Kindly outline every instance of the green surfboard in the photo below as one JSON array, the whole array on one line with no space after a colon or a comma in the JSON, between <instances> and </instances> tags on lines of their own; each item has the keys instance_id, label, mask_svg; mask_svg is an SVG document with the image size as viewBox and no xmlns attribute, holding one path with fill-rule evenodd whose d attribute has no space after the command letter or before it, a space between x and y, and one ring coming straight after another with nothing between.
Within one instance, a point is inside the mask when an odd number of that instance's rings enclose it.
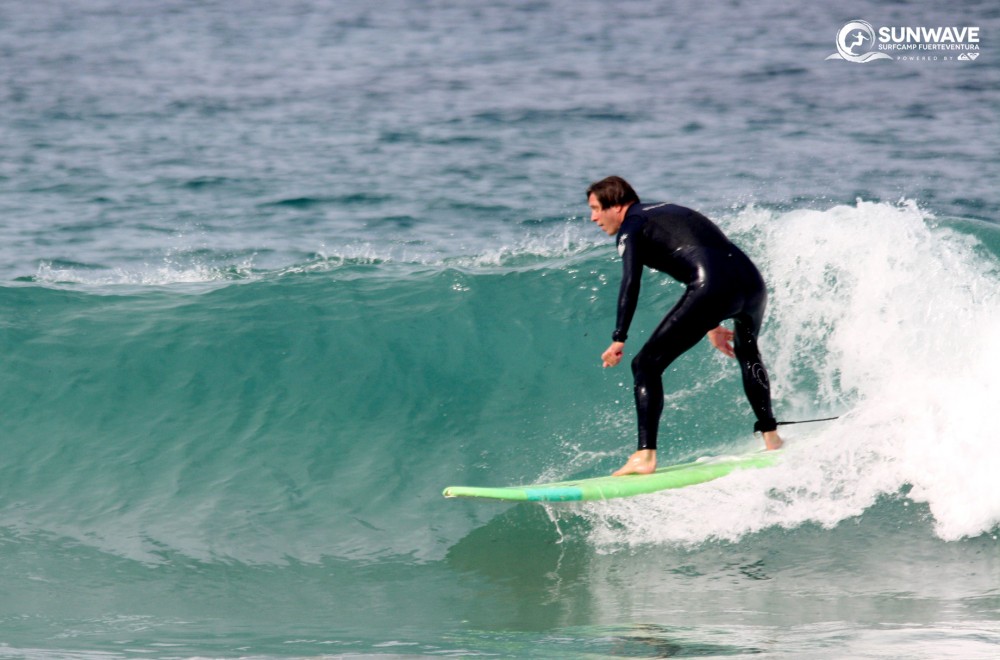
<instances>
[{"instance_id":1,"label":"green surfboard","mask_svg":"<svg viewBox=\"0 0 1000 660\"><path fill-rule=\"evenodd\" d=\"M647 475L606 476L568 481L531 485L503 487L476 487L454 486L446 488L442 494L447 498L461 497L510 501L543 502L593 501L653 493L661 490L680 488L706 482L723 477L736 470L771 467L780 462L781 450L755 452L743 455L703 458L696 461L662 467Z\"/></svg>"}]
</instances>

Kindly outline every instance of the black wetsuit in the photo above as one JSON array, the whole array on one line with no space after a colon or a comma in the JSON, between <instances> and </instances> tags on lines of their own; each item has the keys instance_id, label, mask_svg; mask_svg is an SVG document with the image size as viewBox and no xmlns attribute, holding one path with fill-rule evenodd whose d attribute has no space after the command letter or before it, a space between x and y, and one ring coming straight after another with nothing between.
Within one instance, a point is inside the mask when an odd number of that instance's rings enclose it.
<instances>
[{"instance_id":1,"label":"black wetsuit","mask_svg":"<svg viewBox=\"0 0 1000 660\"><path fill-rule=\"evenodd\" d=\"M623 277L618 301L617 324L613 339L624 343L636 308L644 265L663 272L686 285L686 291L661 322L632 362L639 430L638 449L655 449L664 396L662 374L673 361L726 319L734 319L734 349L742 371L744 390L758 420L754 430L767 432L776 428L771 406L768 376L760 357L756 341L763 319L767 296L763 279L752 261L724 235L712 221L691 209L671 204L634 204L629 207L617 236L618 250L623 259Z\"/></svg>"}]
</instances>

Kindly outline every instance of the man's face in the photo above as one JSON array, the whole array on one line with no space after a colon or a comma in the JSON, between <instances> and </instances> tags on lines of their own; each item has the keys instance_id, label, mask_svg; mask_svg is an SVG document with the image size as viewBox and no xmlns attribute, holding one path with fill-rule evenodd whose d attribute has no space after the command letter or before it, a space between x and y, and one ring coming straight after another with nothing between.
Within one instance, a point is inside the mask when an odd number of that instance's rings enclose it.
<instances>
[{"instance_id":1,"label":"man's face","mask_svg":"<svg viewBox=\"0 0 1000 660\"><path fill-rule=\"evenodd\" d=\"M591 210L591 220L596 223L602 230L610 236L615 236L623 223L626 207L621 205L602 208L595 195L591 193L588 199L588 205Z\"/></svg>"}]
</instances>

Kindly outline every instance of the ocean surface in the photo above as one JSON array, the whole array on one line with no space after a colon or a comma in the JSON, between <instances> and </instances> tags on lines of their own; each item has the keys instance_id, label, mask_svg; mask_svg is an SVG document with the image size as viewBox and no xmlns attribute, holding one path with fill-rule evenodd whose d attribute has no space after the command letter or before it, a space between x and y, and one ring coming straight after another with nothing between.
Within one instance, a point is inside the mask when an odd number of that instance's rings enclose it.
<instances>
[{"instance_id":1,"label":"ocean surface","mask_svg":"<svg viewBox=\"0 0 1000 660\"><path fill-rule=\"evenodd\" d=\"M1000 66L1000 9L995 2L741 2L542 0L345 2L9 0L0 14L0 659L497 657L502 658L1000 658ZM836 421L787 427L785 461L702 485L624 500L548 507L445 500L447 485L504 485L605 474L620 465L635 445L630 372L600 367L612 328L621 265L610 239L589 222L584 188L610 173L630 179L644 201L674 201L709 214L756 260L769 284L770 303L761 340L779 420L840 416ZM758 449L736 365L702 343L669 369L660 464ZM953 50L861 64L831 59L839 29L854 18L879 26L979 26L978 58L958 60ZM682 290L663 275L648 271L627 354L632 355Z\"/></svg>"}]
</instances>

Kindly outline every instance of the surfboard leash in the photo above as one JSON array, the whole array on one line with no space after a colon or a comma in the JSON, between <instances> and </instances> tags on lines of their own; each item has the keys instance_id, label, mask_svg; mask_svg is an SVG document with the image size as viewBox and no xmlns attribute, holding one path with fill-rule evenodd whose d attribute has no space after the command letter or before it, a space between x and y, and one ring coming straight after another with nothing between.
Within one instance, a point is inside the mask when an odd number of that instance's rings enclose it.
<instances>
[{"instance_id":1,"label":"surfboard leash","mask_svg":"<svg viewBox=\"0 0 1000 660\"><path fill-rule=\"evenodd\" d=\"M821 418L807 420L789 421L782 421L776 422L777 426L781 426L799 424L821 422L830 421L834 420L839 419L839 416L835 416L831 417Z\"/></svg>"},{"instance_id":2,"label":"surfboard leash","mask_svg":"<svg viewBox=\"0 0 1000 660\"><path fill-rule=\"evenodd\" d=\"M832 417L820 418L807 420L785 421L779 421L775 422L776 426L785 426L790 425L812 423L830 421L839 419L839 416L834 416ZM761 426L761 422L757 421L754 426L754 433L757 434L763 433Z\"/></svg>"}]
</instances>

